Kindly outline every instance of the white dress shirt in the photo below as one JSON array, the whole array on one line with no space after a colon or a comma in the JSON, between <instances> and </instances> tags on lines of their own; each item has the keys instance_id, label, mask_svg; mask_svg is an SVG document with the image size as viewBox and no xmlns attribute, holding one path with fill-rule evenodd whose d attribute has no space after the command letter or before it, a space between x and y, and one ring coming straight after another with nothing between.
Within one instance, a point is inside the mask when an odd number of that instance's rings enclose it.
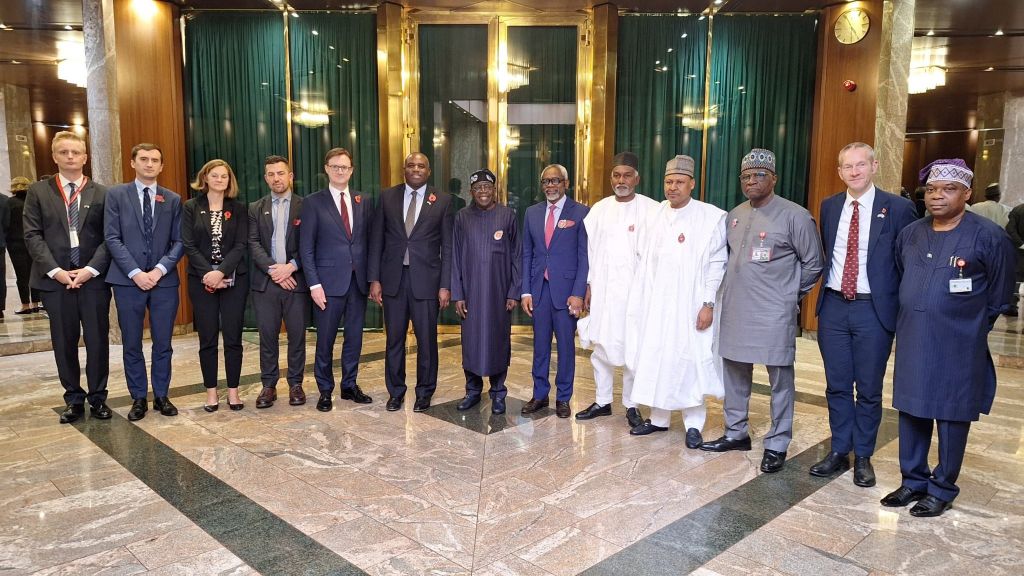
<instances>
[{"instance_id":1,"label":"white dress shirt","mask_svg":"<svg viewBox=\"0 0 1024 576\"><path fill-rule=\"evenodd\" d=\"M84 174L74 181L68 181L62 176L58 175L57 178L58 185L63 187L64 198L70 200L71 196L69 185L74 184L75 188L79 193L75 199L76 206L81 210L81 191L86 182ZM47 276L52 279L63 268L57 267L47 272ZM82 266L91 273L94 277L99 275L98 271L90 266ZM70 225L70 214L68 214L69 223ZM81 220L78 225L81 226Z\"/></svg>"},{"instance_id":2,"label":"white dress shirt","mask_svg":"<svg viewBox=\"0 0 1024 576\"><path fill-rule=\"evenodd\" d=\"M144 188L148 188L150 195L150 202L155 225L155 216L156 202L155 197L158 192L158 185L155 181L152 185L147 185L137 179L134 181L136 188L137 196L140 208L144 214L143 204L144 196ZM127 274L129 280L142 271L140 268L135 268ZM155 267L161 271L164 276L167 274L167 270L162 264L158 262Z\"/></svg>"},{"instance_id":3,"label":"white dress shirt","mask_svg":"<svg viewBox=\"0 0 1024 576\"><path fill-rule=\"evenodd\" d=\"M875 197L875 186L873 185L857 200L859 207L858 266L856 293L866 294L871 292L866 269L871 226L875 217L873 210L873 204ZM847 244L849 236L849 230L853 212L852 202L855 200L848 191L844 203L837 231L828 280L827 287L840 292L847 251Z\"/></svg>"}]
</instances>

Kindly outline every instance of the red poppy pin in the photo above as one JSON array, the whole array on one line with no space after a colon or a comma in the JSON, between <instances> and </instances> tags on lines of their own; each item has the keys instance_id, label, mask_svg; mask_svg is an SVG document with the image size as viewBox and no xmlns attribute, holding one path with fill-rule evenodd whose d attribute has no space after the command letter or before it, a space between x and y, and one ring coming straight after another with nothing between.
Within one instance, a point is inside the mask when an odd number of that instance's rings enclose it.
<instances>
[{"instance_id":1,"label":"red poppy pin","mask_svg":"<svg viewBox=\"0 0 1024 576\"><path fill-rule=\"evenodd\" d=\"M633 225L631 224L628 229L629 232L634 232L635 230L635 225Z\"/></svg>"},{"instance_id":2,"label":"red poppy pin","mask_svg":"<svg viewBox=\"0 0 1024 576\"><path fill-rule=\"evenodd\" d=\"M437 198L436 198L435 194L431 193L428 197L427 200L428 204L431 204L435 202Z\"/></svg>"},{"instance_id":3,"label":"red poppy pin","mask_svg":"<svg viewBox=\"0 0 1024 576\"><path fill-rule=\"evenodd\" d=\"M565 219L558 221L558 228L569 228L575 226L575 221L566 219Z\"/></svg>"},{"instance_id":4,"label":"red poppy pin","mask_svg":"<svg viewBox=\"0 0 1024 576\"><path fill-rule=\"evenodd\" d=\"M301 220L297 218L293 220L293 226L298 226L301 224Z\"/></svg>"},{"instance_id":5,"label":"red poppy pin","mask_svg":"<svg viewBox=\"0 0 1024 576\"><path fill-rule=\"evenodd\" d=\"M158 203L164 203L165 199L163 194L158 194L154 196L154 201Z\"/></svg>"},{"instance_id":6,"label":"red poppy pin","mask_svg":"<svg viewBox=\"0 0 1024 576\"><path fill-rule=\"evenodd\" d=\"M731 222L731 227L734 228L738 225L738 218L734 218Z\"/></svg>"},{"instance_id":7,"label":"red poppy pin","mask_svg":"<svg viewBox=\"0 0 1024 576\"><path fill-rule=\"evenodd\" d=\"M682 233L680 233L677 239L679 243L683 243L685 240L685 235Z\"/></svg>"},{"instance_id":8,"label":"red poppy pin","mask_svg":"<svg viewBox=\"0 0 1024 576\"><path fill-rule=\"evenodd\" d=\"M887 213L887 209L888 208L885 207L881 208L880 213L876 216L879 218L885 218Z\"/></svg>"},{"instance_id":9,"label":"red poppy pin","mask_svg":"<svg viewBox=\"0 0 1024 576\"><path fill-rule=\"evenodd\" d=\"M360 204L361 202L361 195L355 195L353 198L356 204Z\"/></svg>"},{"instance_id":10,"label":"red poppy pin","mask_svg":"<svg viewBox=\"0 0 1024 576\"><path fill-rule=\"evenodd\" d=\"M224 213L224 217L225 221L230 220L231 216L232 215L230 211L225 211Z\"/></svg>"}]
</instances>

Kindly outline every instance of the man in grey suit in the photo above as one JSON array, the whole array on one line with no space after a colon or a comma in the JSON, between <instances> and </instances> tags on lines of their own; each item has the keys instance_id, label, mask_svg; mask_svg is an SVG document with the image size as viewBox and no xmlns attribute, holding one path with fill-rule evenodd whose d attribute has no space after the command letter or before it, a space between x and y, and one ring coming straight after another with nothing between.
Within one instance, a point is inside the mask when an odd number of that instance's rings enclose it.
<instances>
[{"instance_id":1,"label":"man in grey suit","mask_svg":"<svg viewBox=\"0 0 1024 576\"><path fill-rule=\"evenodd\" d=\"M309 313L308 288L300 265L299 252L299 229L302 198L292 192L293 174L287 159L273 154L265 159L264 178L270 190L269 194L249 205L249 247L254 266L252 293L260 337L260 358L262 390L256 401L256 408L270 408L277 399L276 386L280 377L279 360L279 336L282 319L286 327L288 344L288 366L289 404L295 406L305 404L306 398L302 387L305 359L306 324Z\"/></svg>"},{"instance_id":2,"label":"man in grey suit","mask_svg":"<svg viewBox=\"0 0 1024 576\"><path fill-rule=\"evenodd\" d=\"M56 134L52 143L53 158L59 170L53 177L33 184L28 189L23 214L26 247L32 258L31 287L39 291L48 314L53 348L59 379L65 390L64 397L67 406L60 417L60 423L71 423L84 416L84 403L88 400L93 418L111 419L111 410L106 404L109 367L109 310L111 291L104 281L110 258L104 242L104 210L106 189L84 175L83 170L88 157L85 140L75 133L63 131ZM80 386L81 372L78 347L80 335L84 335L87 359L86 370L88 393Z\"/></svg>"}]
</instances>

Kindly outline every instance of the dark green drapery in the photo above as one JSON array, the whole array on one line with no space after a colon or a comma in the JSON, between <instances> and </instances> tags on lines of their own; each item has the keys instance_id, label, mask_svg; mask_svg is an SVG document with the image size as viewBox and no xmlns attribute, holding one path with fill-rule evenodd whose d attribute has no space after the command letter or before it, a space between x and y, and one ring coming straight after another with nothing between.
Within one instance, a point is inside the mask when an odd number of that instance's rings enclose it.
<instances>
[{"instance_id":1,"label":"dark green drapery","mask_svg":"<svg viewBox=\"0 0 1024 576\"><path fill-rule=\"evenodd\" d=\"M802 205L806 202L809 167L812 113L816 68L816 15L755 16L725 15L715 17L712 44L710 99L712 107L717 106L717 123L709 131L706 200L724 209L730 209L744 200L738 178L742 156L754 147L770 149L776 154L778 181L776 193Z\"/></svg>"},{"instance_id":2,"label":"dark green drapery","mask_svg":"<svg viewBox=\"0 0 1024 576\"><path fill-rule=\"evenodd\" d=\"M644 194L658 200L664 199L662 180L666 162L677 154L691 155L700 166L702 147L702 115L705 83L707 20L700 20L695 16L633 16L620 18L619 27L618 68L616 103L616 131L615 152L632 151L639 155L641 182L639 190ZM603 188L609 188L608 181L601 181Z\"/></svg>"}]
</instances>

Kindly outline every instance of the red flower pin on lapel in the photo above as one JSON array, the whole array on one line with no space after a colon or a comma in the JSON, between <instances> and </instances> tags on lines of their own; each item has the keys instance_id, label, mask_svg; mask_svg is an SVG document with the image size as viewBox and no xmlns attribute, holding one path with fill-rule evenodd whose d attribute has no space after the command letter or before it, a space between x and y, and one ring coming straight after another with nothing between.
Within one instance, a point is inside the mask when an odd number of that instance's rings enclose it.
<instances>
[{"instance_id":1,"label":"red flower pin on lapel","mask_svg":"<svg viewBox=\"0 0 1024 576\"><path fill-rule=\"evenodd\" d=\"M156 194L154 197L154 201L158 203L164 203L165 199L163 194Z\"/></svg>"},{"instance_id":2,"label":"red flower pin on lapel","mask_svg":"<svg viewBox=\"0 0 1024 576\"><path fill-rule=\"evenodd\" d=\"M434 203L436 200L436 196L432 193L428 196L427 201L428 205Z\"/></svg>"},{"instance_id":3,"label":"red flower pin on lapel","mask_svg":"<svg viewBox=\"0 0 1024 576\"><path fill-rule=\"evenodd\" d=\"M298 219L298 218L293 221L293 226L299 226L301 223L301 219Z\"/></svg>"},{"instance_id":4,"label":"red flower pin on lapel","mask_svg":"<svg viewBox=\"0 0 1024 576\"><path fill-rule=\"evenodd\" d=\"M230 211L225 211L224 213L224 217L225 221L230 220L232 215Z\"/></svg>"},{"instance_id":5,"label":"red flower pin on lapel","mask_svg":"<svg viewBox=\"0 0 1024 576\"><path fill-rule=\"evenodd\" d=\"M361 202L361 195L355 195L353 198L356 204L360 204Z\"/></svg>"}]
</instances>

